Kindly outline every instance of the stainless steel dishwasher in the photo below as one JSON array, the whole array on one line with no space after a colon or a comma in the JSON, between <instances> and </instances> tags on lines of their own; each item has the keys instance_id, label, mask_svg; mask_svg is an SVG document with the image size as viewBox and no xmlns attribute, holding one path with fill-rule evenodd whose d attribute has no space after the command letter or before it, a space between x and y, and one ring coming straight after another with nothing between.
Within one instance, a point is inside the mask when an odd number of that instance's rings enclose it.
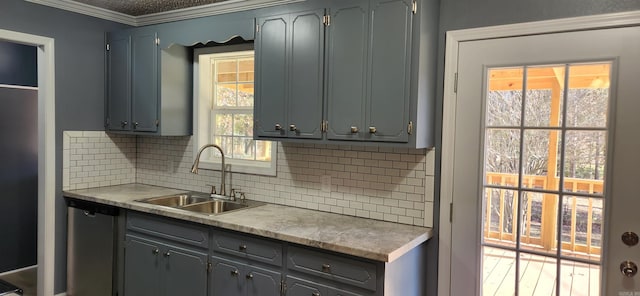
<instances>
[{"instance_id":1,"label":"stainless steel dishwasher","mask_svg":"<svg viewBox=\"0 0 640 296\"><path fill-rule=\"evenodd\" d=\"M115 279L116 272L118 219L119 211L116 207L65 197L68 207L67 275L67 296L113 296L117 290Z\"/></svg>"}]
</instances>

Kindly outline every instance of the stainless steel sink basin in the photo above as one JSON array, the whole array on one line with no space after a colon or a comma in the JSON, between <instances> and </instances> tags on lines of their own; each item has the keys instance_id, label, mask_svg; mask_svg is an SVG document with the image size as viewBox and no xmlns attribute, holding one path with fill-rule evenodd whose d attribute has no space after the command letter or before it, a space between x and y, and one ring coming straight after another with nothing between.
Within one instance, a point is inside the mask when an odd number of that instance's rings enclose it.
<instances>
[{"instance_id":1,"label":"stainless steel sink basin","mask_svg":"<svg viewBox=\"0 0 640 296\"><path fill-rule=\"evenodd\" d=\"M198 196L194 196L189 194L182 194L180 195L174 195L170 196L156 197L140 200L137 201L150 204L165 206L170 207L181 207L192 204L196 203L205 202L211 199L207 197Z\"/></svg>"},{"instance_id":2,"label":"stainless steel sink basin","mask_svg":"<svg viewBox=\"0 0 640 296\"><path fill-rule=\"evenodd\" d=\"M184 194L174 195L169 196L155 197L136 200L138 202L178 209L199 213L212 215L237 210L249 208L266 204L264 203L250 200L236 201L227 200L222 196L215 196L211 197L201 193L188 193Z\"/></svg>"},{"instance_id":3,"label":"stainless steel sink basin","mask_svg":"<svg viewBox=\"0 0 640 296\"><path fill-rule=\"evenodd\" d=\"M240 203L223 200L212 200L205 202L189 205L181 208L182 209L195 212L210 214L216 214L229 211L246 208L250 205L246 204Z\"/></svg>"}]
</instances>

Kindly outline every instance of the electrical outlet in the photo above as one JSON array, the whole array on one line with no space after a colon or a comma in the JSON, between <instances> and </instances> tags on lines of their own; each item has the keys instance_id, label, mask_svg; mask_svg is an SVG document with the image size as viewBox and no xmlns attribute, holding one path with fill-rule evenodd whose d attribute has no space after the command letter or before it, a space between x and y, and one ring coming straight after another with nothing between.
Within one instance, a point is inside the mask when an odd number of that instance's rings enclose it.
<instances>
[{"instance_id":1,"label":"electrical outlet","mask_svg":"<svg viewBox=\"0 0 640 296\"><path fill-rule=\"evenodd\" d=\"M321 191L326 192L331 192L331 176L329 175L324 175L322 176L321 177Z\"/></svg>"}]
</instances>

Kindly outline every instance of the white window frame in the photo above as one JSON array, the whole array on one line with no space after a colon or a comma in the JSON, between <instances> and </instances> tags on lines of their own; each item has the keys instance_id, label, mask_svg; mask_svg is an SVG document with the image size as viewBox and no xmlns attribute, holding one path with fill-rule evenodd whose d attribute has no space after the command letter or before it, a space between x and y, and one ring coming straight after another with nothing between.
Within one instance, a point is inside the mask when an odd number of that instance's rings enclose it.
<instances>
[{"instance_id":1,"label":"white window frame","mask_svg":"<svg viewBox=\"0 0 640 296\"><path fill-rule=\"evenodd\" d=\"M193 75L194 85L193 94L194 98L193 111L193 157L195 158L200 147L210 143L213 126L211 125L213 112L211 96L212 87L200 83L201 79L212 80L210 68L211 62L205 55L215 54L218 57L245 55L254 53L253 48L253 44L239 44L237 45L198 48L194 49L193 66ZM251 160L245 160L226 158L227 171L231 172L271 176L276 176L277 170L277 142L271 142L271 161L267 162ZM217 157L210 159L203 157L200 161L200 168L208 170L220 170L221 158ZM219 154L215 149L209 149L208 153ZM204 63L201 68L200 63Z\"/></svg>"}]
</instances>

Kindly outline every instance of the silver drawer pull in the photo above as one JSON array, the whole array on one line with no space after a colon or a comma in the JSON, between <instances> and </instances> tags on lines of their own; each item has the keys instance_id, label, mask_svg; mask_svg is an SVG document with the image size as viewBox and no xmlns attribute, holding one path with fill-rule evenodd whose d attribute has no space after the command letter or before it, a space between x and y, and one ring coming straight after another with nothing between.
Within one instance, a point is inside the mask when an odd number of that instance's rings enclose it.
<instances>
[{"instance_id":1,"label":"silver drawer pull","mask_svg":"<svg viewBox=\"0 0 640 296\"><path fill-rule=\"evenodd\" d=\"M240 251L245 251L247 250L247 246L243 244L244 245L240 245L239 248Z\"/></svg>"},{"instance_id":2,"label":"silver drawer pull","mask_svg":"<svg viewBox=\"0 0 640 296\"><path fill-rule=\"evenodd\" d=\"M246 278L249 279L253 279L253 275L254 274L250 273L246 275Z\"/></svg>"},{"instance_id":3,"label":"silver drawer pull","mask_svg":"<svg viewBox=\"0 0 640 296\"><path fill-rule=\"evenodd\" d=\"M314 292L313 291L312 296L320 296L322 295L318 292Z\"/></svg>"},{"instance_id":4,"label":"silver drawer pull","mask_svg":"<svg viewBox=\"0 0 640 296\"><path fill-rule=\"evenodd\" d=\"M350 129L351 133L358 133L359 129L357 128L359 127L353 126L352 125Z\"/></svg>"},{"instance_id":5,"label":"silver drawer pull","mask_svg":"<svg viewBox=\"0 0 640 296\"><path fill-rule=\"evenodd\" d=\"M121 126L124 127L129 124L128 123L127 121L126 121L121 121Z\"/></svg>"},{"instance_id":6,"label":"silver drawer pull","mask_svg":"<svg viewBox=\"0 0 640 296\"><path fill-rule=\"evenodd\" d=\"M330 264L323 264L322 267L322 271L325 272L330 272L331 267Z\"/></svg>"},{"instance_id":7,"label":"silver drawer pull","mask_svg":"<svg viewBox=\"0 0 640 296\"><path fill-rule=\"evenodd\" d=\"M375 134L377 131L376 127L372 126L370 128L369 126L369 131L371 134Z\"/></svg>"},{"instance_id":8,"label":"silver drawer pull","mask_svg":"<svg viewBox=\"0 0 640 296\"><path fill-rule=\"evenodd\" d=\"M231 271L231 273L232 276L237 276L239 272L237 271L239 270L235 270Z\"/></svg>"},{"instance_id":9,"label":"silver drawer pull","mask_svg":"<svg viewBox=\"0 0 640 296\"><path fill-rule=\"evenodd\" d=\"M278 131L282 130L282 126L279 124L275 124L275 130Z\"/></svg>"},{"instance_id":10,"label":"silver drawer pull","mask_svg":"<svg viewBox=\"0 0 640 296\"><path fill-rule=\"evenodd\" d=\"M157 255L159 253L159 249L155 248L157 249L152 250L152 254Z\"/></svg>"},{"instance_id":11,"label":"silver drawer pull","mask_svg":"<svg viewBox=\"0 0 640 296\"><path fill-rule=\"evenodd\" d=\"M166 257L170 257L171 254L170 251L166 251L168 252L164 253L165 258Z\"/></svg>"},{"instance_id":12,"label":"silver drawer pull","mask_svg":"<svg viewBox=\"0 0 640 296\"><path fill-rule=\"evenodd\" d=\"M297 131L297 128L295 124L291 124L289 127L289 130L292 131Z\"/></svg>"}]
</instances>

